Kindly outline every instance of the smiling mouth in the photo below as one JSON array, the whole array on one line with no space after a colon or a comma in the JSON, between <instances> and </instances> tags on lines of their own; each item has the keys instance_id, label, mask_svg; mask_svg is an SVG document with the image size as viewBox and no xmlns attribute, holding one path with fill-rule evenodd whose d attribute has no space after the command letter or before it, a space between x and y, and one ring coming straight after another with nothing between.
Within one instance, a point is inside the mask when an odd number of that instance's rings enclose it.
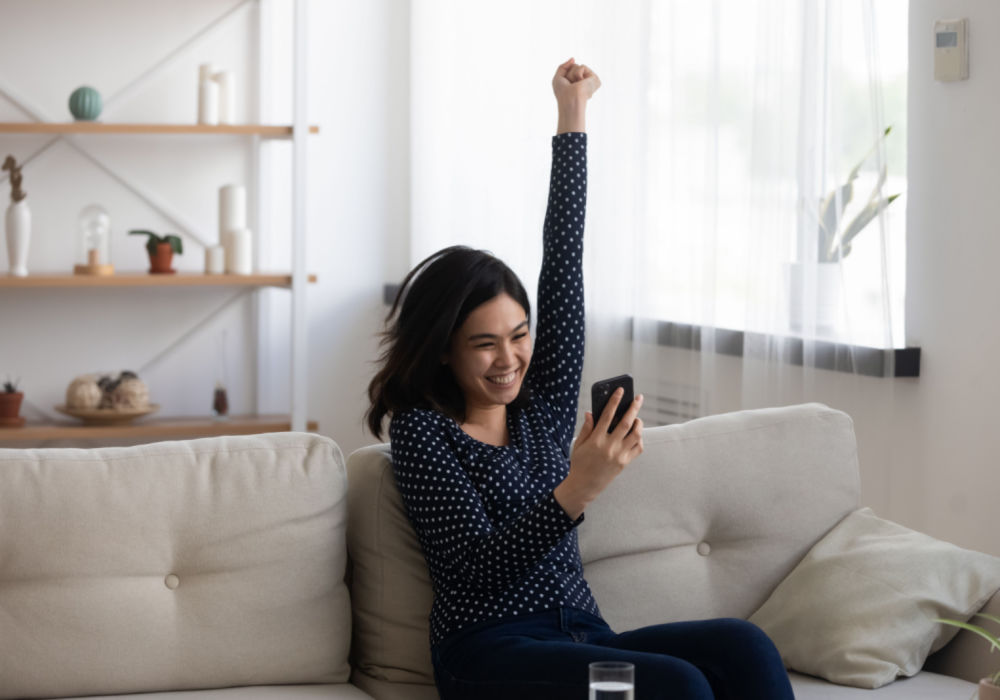
<instances>
[{"instance_id":1,"label":"smiling mouth","mask_svg":"<svg viewBox=\"0 0 1000 700\"><path fill-rule=\"evenodd\" d=\"M496 385L505 386L512 384L515 380L517 376L517 371L514 371L507 374L485 377L488 381Z\"/></svg>"}]
</instances>

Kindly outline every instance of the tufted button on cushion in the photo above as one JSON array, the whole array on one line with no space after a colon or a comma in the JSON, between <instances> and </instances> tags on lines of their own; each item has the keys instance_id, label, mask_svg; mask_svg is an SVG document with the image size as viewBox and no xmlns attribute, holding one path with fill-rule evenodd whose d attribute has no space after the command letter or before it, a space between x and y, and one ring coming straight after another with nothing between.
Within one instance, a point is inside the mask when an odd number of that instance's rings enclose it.
<instances>
[{"instance_id":1,"label":"tufted button on cushion","mask_svg":"<svg viewBox=\"0 0 1000 700\"><path fill-rule=\"evenodd\" d=\"M168 589L173 590L177 589L180 584L179 577L173 574L169 574L165 579L165 584Z\"/></svg>"},{"instance_id":2,"label":"tufted button on cushion","mask_svg":"<svg viewBox=\"0 0 1000 700\"><path fill-rule=\"evenodd\" d=\"M711 548L708 543L703 541L698 544L696 548L699 555L703 556L707 556L711 553Z\"/></svg>"}]
</instances>

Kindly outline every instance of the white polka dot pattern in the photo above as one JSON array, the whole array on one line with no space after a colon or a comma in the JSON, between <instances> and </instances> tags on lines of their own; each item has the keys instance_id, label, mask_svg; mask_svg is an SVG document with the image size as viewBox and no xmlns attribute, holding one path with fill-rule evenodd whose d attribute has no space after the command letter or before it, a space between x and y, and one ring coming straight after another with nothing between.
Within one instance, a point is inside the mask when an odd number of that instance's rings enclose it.
<instances>
[{"instance_id":1,"label":"white polka dot pattern","mask_svg":"<svg viewBox=\"0 0 1000 700\"><path fill-rule=\"evenodd\" d=\"M430 621L432 645L470 624L562 606L574 607L600 614L582 572L576 525L556 502L552 491L568 474L568 457L575 425L584 343L584 308L582 274L582 251L586 198L586 133L568 133L554 136L549 197L544 226L544 251L539 283L537 337L528 381L532 391L526 409L508 408L509 445L498 447L479 442L462 431L454 420L430 409L412 409L393 416L390 428L393 467L399 489L427 560L435 594Z\"/></svg>"}]
</instances>

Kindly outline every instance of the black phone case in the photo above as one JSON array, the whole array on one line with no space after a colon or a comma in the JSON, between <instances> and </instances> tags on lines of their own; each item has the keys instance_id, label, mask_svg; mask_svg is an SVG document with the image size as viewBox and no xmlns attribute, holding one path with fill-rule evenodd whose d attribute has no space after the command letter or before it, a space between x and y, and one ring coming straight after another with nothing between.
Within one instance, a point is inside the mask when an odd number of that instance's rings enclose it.
<instances>
[{"instance_id":1,"label":"black phone case","mask_svg":"<svg viewBox=\"0 0 1000 700\"><path fill-rule=\"evenodd\" d=\"M628 373L596 382L592 386L592 410L596 424L602 414L612 394L618 387L622 387L625 392L616 410L609 427L608 432L612 432L617 425L632 402L634 398L633 378Z\"/></svg>"}]
</instances>

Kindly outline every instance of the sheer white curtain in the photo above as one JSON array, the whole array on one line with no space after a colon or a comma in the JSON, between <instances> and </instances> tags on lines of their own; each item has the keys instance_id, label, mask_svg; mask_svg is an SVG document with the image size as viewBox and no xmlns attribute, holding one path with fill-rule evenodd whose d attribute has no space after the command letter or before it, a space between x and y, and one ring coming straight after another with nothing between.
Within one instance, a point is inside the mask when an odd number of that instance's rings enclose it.
<instances>
[{"instance_id":1,"label":"sheer white curtain","mask_svg":"<svg viewBox=\"0 0 1000 700\"><path fill-rule=\"evenodd\" d=\"M891 354L862 352L859 347L891 348L901 343L902 261L902 202L883 207L879 203L902 188L902 163L881 174L890 153L905 146L905 125L897 123L887 137L883 86L905 90L905 52L888 83L881 69L880 44L906 41L906 0L777 0L512 1L502 4L456 0L417 0L412 4L411 71L412 262L455 242L490 249L511 264L533 293L538 269L549 162L549 142L557 120L549 82L556 66L570 56L593 67L604 81L588 111L590 173L586 249L588 336L584 391L592 379L630 371L647 397L646 421L655 424L737 408L812 400L836 401L828 386L851 392L851 375L823 368L891 375ZM846 230L867 207L876 214L847 247L830 236Z\"/></svg>"}]
</instances>

